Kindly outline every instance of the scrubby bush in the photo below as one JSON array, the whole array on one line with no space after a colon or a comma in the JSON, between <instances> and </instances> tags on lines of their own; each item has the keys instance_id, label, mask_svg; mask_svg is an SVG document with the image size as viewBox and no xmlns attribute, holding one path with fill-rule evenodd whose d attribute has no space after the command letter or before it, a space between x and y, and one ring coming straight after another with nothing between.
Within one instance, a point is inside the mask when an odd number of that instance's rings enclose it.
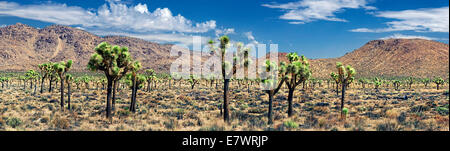
<instances>
[{"instance_id":1,"label":"scrubby bush","mask_svg":"<svg viewBox=\"0 0 450 151\"><path fill-rule=\"evenodd\" d=\"M7 125L13 127L11 128L15 128L21 125L22 124L22 120L18 118L14 117L11 117L7 119L6 123Z\"/></svg>"}]
</instances>

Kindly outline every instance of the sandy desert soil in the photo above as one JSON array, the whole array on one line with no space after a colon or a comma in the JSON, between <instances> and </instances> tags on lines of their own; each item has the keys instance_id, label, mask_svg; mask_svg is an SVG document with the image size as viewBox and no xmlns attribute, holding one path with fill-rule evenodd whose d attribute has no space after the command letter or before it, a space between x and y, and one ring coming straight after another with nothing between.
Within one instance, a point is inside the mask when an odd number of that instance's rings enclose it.
<instances>
[{"instance_id":1,"label":"sandy desert soil","mask_svg":"<svg viewBox=\"0 0 450 151\"><path fill-rule=\"evenodd\" d=\"M359 86L352 85L346 94L347 100L345 106L350 110L345 120L339 118L339 110L340 98L331 86L324 85L320 87L310 88L305 91L301 91L301 86L295 91L294 102L294 117L287 118L287 89L283 89L275 96L274 107L274 125L267 125L268 96L262 91L258 90L256 85L252 86L249 94L245 86L239 88L234 82L231 86L230 99L231 97L230 108L231 122L227 124L223 122L219 109L223 95L220 85L218 89L203 82L192 90L188 83L177 84L169 89L167 85L160 84L156 89L150 92L139 90L137 97L137 113L132 113L128 111L131 93L129 89L120 90L112 121L107 120L104 113L105 107L106 90L97 89L93 83L88 91L84 86L79 89L73 84L72 105L72 111L60 111L59 99L60 95L58 89L51 93L47 92L47 83L43 95L38 92L34 95L27 85L26 91L16 82L11 85L0 89L0 131L52 131L56 130L69 131L220 131L318 131L449 131L449 123L448 106L449 102L448 85L443 86L441 90L436 90L432 84L427 88L420 84L413 85L412 89L403 87L398 91L391 88L381 87L378 93L373 87L363 89Z\"/></svg>"}]
</instances>

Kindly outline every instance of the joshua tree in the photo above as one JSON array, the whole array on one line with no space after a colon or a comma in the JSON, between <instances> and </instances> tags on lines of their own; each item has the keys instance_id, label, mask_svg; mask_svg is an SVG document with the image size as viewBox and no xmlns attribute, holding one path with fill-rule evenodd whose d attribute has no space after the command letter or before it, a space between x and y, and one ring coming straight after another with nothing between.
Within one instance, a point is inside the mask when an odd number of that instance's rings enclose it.
<instances>
[{"instance_id":1,"label":"joshua tree","mask_svg":"<svg viewBox=\"0 0 450 151\"><path fill-rule=\"evenodd\" d=\"M49 63L45 63L43 64L39 64L38 67L41 73L41 86L40 93L43 93L44 86L45 84L44 85L45 78L47 78L51 73L50 69L51 71L52 67Z\"/></svg>"},{"instance_id":2,"label":"joshua tree","mask_svg":"<svg viewBox=\"0 0 450 151\"><path fill-rule=\"evenodd\" d=\"M195 85L199 83L198 76L191 74L189 79L188 80L188 81L191 85L191 89L194 89Z\"/></svg>"},{"instance_id":3,"label":"joshua tree","mask_svg":"<svg viewBox=\"0 0 450 151\"><path fill-rule=\"evenodd\" d=\"M84 83L86 91L87 90L91 89L90 88L89 84L91 80L91 77L90 77L86 75L81 77L81 81Z\"/></svg>"},{"instance_id":4,"label":"joshua tree","mask_svg":"<svg viewBox=\"0 0 450 151\"><path fill-rule=\"evenodd\" d=\"M306 57L302 56L299 59L299 56L295 53L289 53L287 56L289 63L287 66L287 73L285 73L287 76L286 83L289 90L288 93L288 117L291 117L293 112L292 105L293 98L294 92L297 86L305 81L311 76L311 72L309 68L309 63Z\"/></svg>"},{"instance_id":5,"label":"joshua tree","mask_svg":"<svg viewBox=\"0 0 450 151\"><path fill-rule=\"evenodd\" d=\"M436 85L437 86L437 90L441 89L440 88L439 86L443 84L444 84L444 80L440 77L436 77L433 81Z\"/></svg>"},{"instance_id":6,"label":"joshua tree","mask_svg":"<svg viewBox=\"0 0 450 151\"><path fill-rule=\"evenodd\" d=\"M401 81L397 80L393 80L392 82L394 86L395 90L399 90L398 89L401 83Z\"/></svg>"},{"instance_id":7,"label":"joshua tree","mask_svg":"<svg viewBox=\"0 0 450 151\"><path fill-rule=\"evenodd\" d=\"M368 80L364 78L360 78L362 79L359 79L359 83L361 84L363 89L364 89L366 84L368 84Z\"/></svg>"},{"instance_id":8,"label":"joshua tree","mask_svg":"<svg viewBox=\"0 0 450 151\"><path fill-rule=\"evenodd\" d=\"M413 88L412 87L412 83L413 85L415 81L414 78L410 77L407 79L406 80L407 84L409 85L409 89Z\"/></svg>"},{"instance_id":9,"label":"joshua tree","mask_svg":"<svg viewBox=\"0 0 450 151\"><path fill-rule=\"evenodd\" d=\"M379 86L383 85L382 84L382 80L376 77L375 77L373 81L373 82L375 86L375 88L377 91L378 93Z\"/></svg>"},{"instance_id":10,"label":"joshua tree","mask_svg":"<svg viewBox=\"0 0 450 151\"><path fill-rule=\"evenodd\" d=\"M339 95L339 79L338 74L337 74L333 72L330 74L330 75L333 81L335 82L336 86L336 95Z\"/></svg>"},{"instance_id":11,"label":"joshua tree","mask_svg":"<svg viewBox=\"0 0 450 151\"><path fill-rule=\"evenodd\" d=\"M32 89L33 87L33 83L34 81L34 90L33 95L37 94L36 93L36 86L37 82L36 82L39 77L39 73L35 72L37 71L32 70L28 70L25 75L26 79L30 80L30 89Z\"/></svg>"},{"instance_id":12,"label":"joshua tree","mask_svg":"<svg viewBox=\"0 0 450 151\"><path fill-rule=\"evenodd\" d=\"M147 79L147 92L150 92L151 90L151 85L152 81L156 78L154 70L150 69L148 69L145 71L147 75L146 81Z\"/></svg>"},{"instance_id":13,"label":"joshua tree","mask_svg":"<svg viewBox=\"0 0 450 151\"><path fill-rule=\"evenodd\" d=\"M424 84L425 89L426 88L427 88L429 83L431 82L431 79L429 78L425 78L420 81Z\"/></svg>"},{"instance_id":14,"label":"joshua tree","mask_svg":"<svg viewBox=\"0 0 450 151\"><path fill-rule=\"evenodd\" d=\"M106 117L111 119L111 111L112 97L111 99L113 88L113 82L124 75L129 71L132 60L128 51L128 48L125 47L113 46L105 42L100 43L95 49L96 53L94 53L90 59L88 64L88 68L92 71L103 71L106 77L107 81L107 88L106 111Z\"/></svg>"},{"instance_id":15,"label":"joshua tree","mask_svg":"<svg viewBox=\"0 0 450 151\"><path fill-rule=\"evenodd\" d=\"M344 109L345 93L346 89L349 84L353 82L354 78L354 77L356 73L355 69L348 65L345 68L341 62L337 62L336 65L337 71L338 69L338 74L339 84L341 84L342 91L341 100L341 108L340 106L341 113L341 117L345 116L344 115L342 111Z\"/></svg>"},{"instance_id":16,"label":"joshua tree","mask_svg":"<svg viewBox=\"0 0 450 151\"><path fill-rule=\"evenodd\" d=\"M68 93L67 91L68 99L68 109L70 112L71 108L71 84L73 80L73 76L71 74L67 74L65 78L67 85Z\"/></svg>"},{"instance_id":17,"label":"joshua tree","mask_svg":"<svg viewBox=\"0 0 450 151\"><path fill-rule=\"evenodd\" d=\"M261 82L265 88L264 92L266 92L269 96L269 103L268 120L268 124L272 124L273 123L272 114L273 110L272 107L273 99L274 95L278 92L283 84L286 80L285 74L288 73L285 71L287 71L285 63L283 62L280 63L280 67L278 68L277 64L274 62L269 61L271 60L266 60L265 69L266 72L261 73L262 77L263 77ZM275 72L279 71L278 72L278 73Z\"/></svg>"},{"instance_id":18,"label":"joshua tree","mask_svg":"<svg viewBox=\"0 0 450 151\"><path fill-rule=\"evenodd\" d=\"M131 73L127 74L127 83L130 87L132 90L132 94L131 99L130 108L129 108L133 113L136 112L136 100L137 90L143 88L143 84L144 84L146 80L145 76L136 74L141 67L141 64L138 62L134 62L130 67Z\"/></svg>"},{"instance_id":19,"label":"joshua tree","mask_svg":"<svg viewBox=\"0 0 450 151\"><path fill-rule=\"evenodd\" d=\"M211 53L215 53L220 59L222 76L224 81L223 83L224 85L223 89L224 95L223 99L224 121L229 121L229 110L228 106L229 102L228 98L229 88L230 78L234 75L235 75L237 69L242 67L247 68L248 66L248 58L242 57L244 58L240 58L239 54L244 54L246 53L241 51L249 51L249 49L243 49L238 47L237 53L238 54L233 57L234 62L232 64L226 60L227 49L229 48L229 42L230 40L228 36L223 36L219 38L220 44L219 43L219 48L215 48L214 43L215 43L212 39L208 42L210 46ZM242 61L237 61L237 60L241 60Z\"/></svg>"},{"instance_id":20,"label":"joshua tree","mask_svg":"<svg viewBox=\"0 0 450 151\"><path fill-rule=\"evenodd\" d=\"M60 102L61 110L64 110L64 86L66 75L66 74L70 69L72 65L72 60L68 60L67 63L63 61L59 63L55 63L54 66L54 68L56 72L59 76L60 80L60 86L61 100Z\"/></svg>"}]
</instances>

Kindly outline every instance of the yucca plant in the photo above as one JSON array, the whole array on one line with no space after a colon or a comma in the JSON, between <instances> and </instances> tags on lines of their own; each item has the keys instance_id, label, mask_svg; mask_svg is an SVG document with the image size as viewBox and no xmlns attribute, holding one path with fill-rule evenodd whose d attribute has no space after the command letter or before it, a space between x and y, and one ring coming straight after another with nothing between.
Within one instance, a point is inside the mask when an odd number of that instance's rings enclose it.
<instances>
[{"instance_id":1,"label":"yucca plant","mask_svg":"<svg viewBox=\"0 0 450 151\"><path fill-rule=\"evenodd\" d=\"M369 83L368 79L362 78L357 81L362 85L363 90L364 88L365 90L365 85Z\"/></svg>"},{"instance_id":2,"label":"yucca plant","mask_svg":"<svg viewBox=\"0 0 450 151\"><path fill-rule=\"evenodd\" d=\"M28 70L25 75L26 79L28 79L30 82L30 88L32 91L33 87L33 83L34 85L34 90L33 95L37 94L36 93L36 86L37 82L36 82L39 77L39 73L34 70Z\"/></svg>"},{"instance_id":3,"label":"yucca plant","mask_svg":"<svg viewBox=\"0 0 450 151\"><path fill-rule=\"evenodd\" d=\"M421 83L424 84L424 87L427 88L429 83L432 81L430 78L425 78L421 80Z\"/></svg>"},{"instance_id":4,"label":"yucca plant","mask_svg":"<svg viewBox=\"0 0 450 151\"><path fill-rule=\"evenodd\" d=\"M66 74L70 69L72 65L72 60L68 60L67 63L63 61L59 62L61 63L56 63L54 64L54 68L60 79L60 89L61 97L60 102L61 110L64 110L64 86L66 75Z\"/></svg>"},{"instance_id":5,"label":"yucca plant","mask_svg":"<svg viewBox=\"0 0 450 151\"><path fill-rule=\"evenodd\" d=\"M380 86L382 85L382 80L377 77L376 76L373 80L373 83L375 87L375 91L376 89L378 91Z\"/></svg>"},{"instance_id":6,"label":"yucca plant","mask_svg":"<svg viewBox=\"0 0 450 151\"><path fill-rule=\"evenodd\" d=\"M269 101L268 120L268 124L272 124L273 122L272 114L273 110L272 103L273 105L273 99L274 95L278 93L281 87L286 80L286 72L287 74L286 64L282 61L279 66L274 62L269 61L271 60L266 60L266 62L264 66L265 72L259 73L262 77L261 82L263 85L265 89L263 91L269 95Z\"/></svg>"},{"instance_id":7,"label":"yucca plant","mask_svg":"<svg viewBox=\"0 0 450 151\"><path fill-rule=\"evenodd\" d=\"M401 85L401 81L399 80L393 80L392 82L394 86L395 90L398 90L400 85Z\"/></svg>"},{"instance_id":8,"label":"yucca plant","mask_svg":"<svg viewBox=\"0 0 450 151\"><path fill-rule=\"evenodd\" d=\"M190 83L191 87L191 89L194 89L195 85L199 83L199 77L195 75L191 74L189 77L188 82Z\"/></svg>"},{"instance_id":9,"label":"yucca plant","mask_svg":"<svg viewBox=\"0 0 450 151\"><path fill-rule=\"evenodd\" d=\"M229 100L228 98L230 78L234 75L236 74L236 70L243 67L246 68L248 67L248 59L246 64L245 57L244 59L244 63L237 61L238 60L243 60L238 58L237 58L241 50L238 47L238 55L235 55L233 58L234 61L232 65L228 60L227 62L225 57L227 53L227 49L229 48L229 44L230 40L228 36L223 36L219 38L219 49L214 46L215 42L211 39L208 43L210 48L211 53L215 53L220 59L222 76L224 81L223 83L224 85L223 89L224 94L223 101L223 110L224 121L229 121L229 106L228 108ZM241 51L249 51L248 49L244 49Z\"/></svg>"},{"instance_id":10,"label":"yucca plant","mask_svg":"<svg viewBox=\"0 0 450 151\"><path fill-rule=\"evenodd\" d=\"M344 115L342 111L344 108L345 96L345 92L348 85L352 83L356 74L356 70L349 65L348 64L345 68L344 66L341 62L337 62L336 65L338 72L337 72L339 84L340 84L342 89L341 92L342 92L341 99L341 108L340 106L341 113L341 117L345 116Z\"/></svg>"},{"instance_id":11,"label":"yucca plant","mask_svg":"<svg viewBox=\"0 0 450 151\"><path fill-rule=\"evenodd\" d=\"M156 80L156 76L154 70L150 69L148 69L145 71L147 78L146 76L147 84L147 92L150 92L151 90L151 85L154 80L155 78Z\"/></svg>"},{"instance_id":12,"label":"yucca plant","mask_svg":"<svg viewBox=\"0 0 450 151\"><path fill-rule=\"evenodd\" d=\"M333 81L335 82L336 86L336 95L339 95L339 78L338 74L337 74L333 72L330 74L330 75Z\"/></svg>"},{"instance_id":13,"label":"yucca plant","mask_svg":"<svg viewBox=\"0 0 450 151\"><path fill-rule=\"evenodd\" d=\"M415 83L415 79L412 77L408 77L406 80L407 83L409 87L409 89L412 89L412 85Z\"/></svg>"},{"instance_id":14,"label":"yucca plant","mask_svg":"<svg viewBox=\"0 0 450 151\"><path fill-rule=\"evenodd\" d=\"M46 63L42 64L39 64L38 67L41 73L41 86L40 93L43 93L43 88L44 90L45 81L44 83L45 79L51 74L52 65L51 67L50 63Z\"/></svg>"},{"instance_id":15,"label":"yucca plant","mask_svg":"<svg viewBox=\"0 0 450 151\"><path fill-rule=\"evenodd\" d=\"M147 78L143 75L137 74L137 73L141 67L141 66L140 62L134 62L130 67L130 69L131 73L127 74L126 79L128 85L132 90L132 94L131 99L130 108L129 108L132 113L136 112L136 102L137 90L142 88L144 87L143 84L145 83L146 79Z\"/></svg>"},{"instance_id":16,"label":"yucca plant","mask_svg":"<svg viewBox=\"0 0 450 151\"><path fill-rule=\"evenodd\" d=\"M294 92L297 86L305 81L310 77L311 77L311 71L309 67L309 63L306 57L302 56L300 57L295 53L289 53L286 57L288 58L289 62L285 75L287 75L286 84L289 90L288 91L288 117L291 117L293 112L293 107L292 109L293 102L293 98Z\"/></svg>"},{"instance_id":17,"label":"yucca plant","mask_svg":"<svg viewBox=\"0 0 450 151\"><path fill-rule=\"evenodd\" d=\"M436 79L435 77L433 81L436 85L437 90L441 89L440 88L440 85L444 84L444 80L440 77L436 77Z\"/></svg>"},{"instance_id":18,"label":"yucca plant","mask_svg":"<svg viewBox=\"0 0 450 151\"><path fill-rule=\"evenodd\" d=\"M132 64L132 60L127 47L112 46L106 42L103 42L95 48L95 52L90 59L87 67L92 71L103 71L106 77L107 81L107 87L106 110L106 117L111 119L111 107L112 101L113 85L114 81L127 74L130 69L130 64Z\"/></svg>"}]
</instances>

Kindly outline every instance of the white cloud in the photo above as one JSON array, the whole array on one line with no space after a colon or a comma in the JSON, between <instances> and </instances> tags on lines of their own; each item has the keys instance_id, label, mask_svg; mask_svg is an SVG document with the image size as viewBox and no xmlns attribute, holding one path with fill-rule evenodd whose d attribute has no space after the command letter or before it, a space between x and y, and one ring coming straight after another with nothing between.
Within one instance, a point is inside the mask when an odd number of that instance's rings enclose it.
<instances>
[{"instance_id":1,"label":"white cloud","mask_svg":"<svg viewBox=\"0 0 450 151\"><path fill-rule=\"evenodd\" d=\"M347 9L359 9L363 8L367 10L373 10L377 8L371 6L367 6L368 1L364 0L302 0L297 2L292 2L284 4L263 4L262 6L270 8L275 8L283 10L287 12L281 16L280 15L280 19L289 20L294 20L298 22L289 22L292 24L297 24L306 23L318 20L337 21L343 22L347 22L347 20L335 17L335 14L345 11Z\"/></svg>"},{"instance_id":2,"label":"white cloud","mask_svg":"<svg viewBox=\"0 0 450 151\"><path fill-rule=\"evenodd\" d=\"M0 15L7 15L64 25L71 25L91 32L96 31L102 31L106 33L95 33L101 35L113 32L119 32L123 35L130 35L136 37L140 37L144 39L155 39L166 42L184 42L188 39L171 35L181 35L185 33L190 33L197 34L204 33L216 29L216 21L212 20L203 22L196 23L180 15L173 15L171 11L167 8L158 8L151 12L148 9L147 4L138 4L134 6L129 6L123 2L116 0L106 0L108 1L97 9L86 9L76 6L68 6L65 4L48 3L35 5L22 5L17 3L11 2L0 1ZM153 34L154 36L149 36Z\"/></svg>"},{"instance_id":3,"label":"white cloud","mask_svg":"<svg viewBox=\"0 0 450 151\"><path fill-rule=\"evenodd\" d=\"M2 24L1 26L0 24L0 28L6 27L7 25L6 24Z\"/></svg>"},{"instance_id":4,"label":"white cloud","mask_svg":"<svg viewBox=\"0 0 450 151\"><path fill-rule=\"evenodd\" d=\"M429 32L449 32L449 7L434 8L420 9L414 10L392 11L386 11L375 13L375 16L380 17L392 19L396 21L391 21L386 23L388 27L384 28L373 29L363 28L353 29L349 31L356 32L373 32L378 33L382 32L403 31Z\"/></svg>"},{"instance_id":5,"label":"white cloud","mask_svg":"<svg viewBox=\"0 0 450 151\"><path fill-rule=\"evenodd\" d=\"M437 38L424 36L408 35L399 34L395 34L393 35L381 38L379 39L419 39L434 40L449 40L447 39Z\"/></svg>"},{"instance_id":6,"label":"white cloud","mask_svg":"<svg viewBox=\"0 0 450 151\"><path fill-rule=\"evenodd\" d=\"M289 24L297 24L295 25L301 24L305 24L305 22L289 22Z\"/></svg>"},{"instance_id":7,"label":"white cloud","mask_svg":"<svg viewBox=\"0 0 450 151\"><path fill-rule=\"evenodd\" d=\"M245 32L244 34L247 38L249 40L250 44L255 44L255 45L260 43L257 41L256 41L255 37L254 37L252 32Z\"/></svg>"},{"instance_id":8,"label":"white cloud","mask_svg":"<svg viewBox=\"0 0 450 151\"><path fill-rule=\"evenodd\" d=\"M218 36L223 35L235 34L235 29L233 28L228 28L224 29L216 29L215 31L216 37L220 37Z\"/></svg>"}]
</instances>

